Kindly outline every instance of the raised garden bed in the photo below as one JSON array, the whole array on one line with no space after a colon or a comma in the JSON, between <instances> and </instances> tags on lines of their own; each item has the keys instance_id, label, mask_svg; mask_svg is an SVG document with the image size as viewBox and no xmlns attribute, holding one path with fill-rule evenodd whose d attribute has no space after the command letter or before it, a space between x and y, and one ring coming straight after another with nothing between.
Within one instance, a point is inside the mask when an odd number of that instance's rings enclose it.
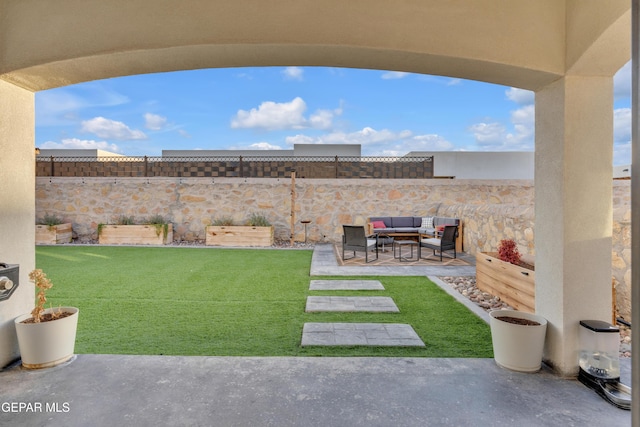
<instances>
[{"instance_id":1,"label":"raised garden bed","mask_svg":"<svg viewBox=\"0 0 640 427\"><path fill-rule=\"evenodd\" d=\"M497 257L497 253L488 253L482 252L476 254L476 286L483 291L499 297L504 302L518 310L530 313L535 313L535 271L527 266L526 262L521 265L515 265L501 260ZM533 267L533 260L531 260L529 267Z\"/></svg>"},{"instance_id":2,"label":"raised garden bed","mask_svg":"<svg viewBox=\"0 0 640 427\"><path fill-rule=\"evenodd\" d=\"M264 227L258 226L230 226L206 226L205 245L215 246L266 247L273 245L274 241L274 230L273 226L268 226Z\"/></svg>"},{"instance_id":3,"label":"raised garden bed","mask_svg":"<svg viewBox=\"0 0 640 427\"><path fill-rule=\"evenodd\" d=\"M35 244L55 244L70 243L72 240L72 223L61 223L63 224L51 225L36 225L35 240Z\"/></svg>"},{"instance_id":4,"label":"raised garden bed","mask_svg":"<svg viewBox=\"0 0 640 427\"><path fill-rule=\"evenodd\" d=\"M106 225L104 224L99 226L98 234L100 244L129 244L152 245L163 245L173 241L173 233L172 224L153 224L131 225Z\"/></svg>"}]
</instances>

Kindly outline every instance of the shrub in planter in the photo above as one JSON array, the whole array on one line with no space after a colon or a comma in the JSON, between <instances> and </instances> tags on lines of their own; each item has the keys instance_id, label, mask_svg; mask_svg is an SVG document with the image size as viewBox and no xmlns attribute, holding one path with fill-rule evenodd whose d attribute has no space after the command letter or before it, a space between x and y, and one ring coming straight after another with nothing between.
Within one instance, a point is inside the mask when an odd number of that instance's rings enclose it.
<instances>
[{"instance_id":1,"label":"shrub in planter","mask_svg":"<svg viewBox=\"0 0 640 427\"><path fill-rule=\"evenodd\" d=\"M155 226L157 235L163 234L163 239L166 240L168 233L169 225L162 215L157 214L150 217L145 220L143 224L147 224Z\"/></svg>"},{"instance_id":2,"label":"shrub in planter","mask_svg":"<svg viewBox=\"0 0 640 427\"><path fill-rule=\"evenodd\" d=\"M515 241L509 239L501 241L497 253L488 253L482 252L476 254L476 282L478 289L499 297L506 303L519 310L533 313L535 309L535 275L533 259L527 259L528 263L520 254Z\"/></svg>"},{"instance_id":3,"label":"shrub in planter","mask_svg":"<svg viewBox=\"0 0 640 427\"><path fill-rule=\"evenodd\" d=\"M271 224L268 220L265 215L258 213L254 213L249 217L248 224L248 225L258 227L267 227L271 226Z\"/></svg>"},{"instance_id":4,"label":"shrub in planter","mask_svg":"<svg viewBox=\"0 0 640 427\"><path fill-rule=\"evenodd\" d=\"M212 246L239 246L243 247L260 246L271 246L274 241L274 231L273 227L267 219L265 215L259 213L255 213L250 216L245 225L233 225L233 219L229 217L224 217L213 220L212 225L206 227L206 235L205 244Z\"/></svg>"},{"instance_id":5,"label":"shrub in planter","mask_svg":"<svg viewBox=\"0 0 640 427\"><path fill-rule=\"evenodd\" d=\"M63 222L63 220L56 216L47 214L43 218L36 221L36 227L35 244L49 244L70 243L72 240L72 224Z\"/></svg>"},{"instance_id":6,"label":"shrub in planter","mask_svg":"<svg viewBox=\"0 0 640 427\"><path fill-rule=\"evenodd\" d=\"M498 257L503 261L516 265L520 265L520 254L515 241L511 239L503 239L500 243L498 249Z\"/></svg>"},{"instance_id":7,"label":"shrub in planter","mask_svg":"<svg viewBox=\"0 0 640 427\"><path fill-rule=\"evenodd\" d=\"M170 243L173 239L173 231L172 224L167 222L161 215L155 215L144 220L138 225L131 216L121 216L117 219L116 224L98 224L98 236L100 244L153 244L160 245Z\"/></svg>"},{"instance_id":8,"label":"shrub in planter","mask_svg":"<svg viewBox=\"0 0 640 427\"><path fill-rule=\"evenodd\" d=\"M211 224L213 226L233 226L234 224L234 219L228 216L224 216L214 219Z\"/></svg>"}]
</instances>

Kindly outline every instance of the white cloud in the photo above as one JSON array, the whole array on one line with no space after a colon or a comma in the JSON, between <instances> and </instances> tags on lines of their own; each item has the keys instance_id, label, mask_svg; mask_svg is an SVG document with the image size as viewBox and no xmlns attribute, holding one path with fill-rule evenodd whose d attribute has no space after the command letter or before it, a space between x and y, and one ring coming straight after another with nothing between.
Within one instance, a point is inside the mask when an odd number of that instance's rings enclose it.
<instances>
[{"instance_id":1,"label":"white cloud","mask_svg":"<svg viewBox=\"0 0 640 427\"><path fill-rule=\"evenodd\" d=\"M121 122L108 119L101 117L95 117L95 118L82 122L82 131L92 133L101 138L121 140L133 140L146 139L147 137L145 133L139 130L131 130L128 126Z\"/></svg>"},{"instance_id":2,"label":"white cloud","mask_svg":"<svg viewBox=\"0 0 640 427\"><path fill-rule=\"evenodd\" d=\"M323 137L312 137L307 135L300 134L293 136L289 136L285 138L286 145L292 146L295 144L325 144L329 142L323 142Z\"/></svg>"},{"instance_id":3,"label":"white cloud","mask_svg":"<svg viewBox=\"0 0 640 427\"><path fill-rule=\"evenodd\" d=\"M249 144L247 143L242 143L235 145L228 146L226 149L231 150L265 150L263 151L272 150L284 150L281 146L273 144L269 142L263 141L252 143Z\"/></svg>"},{"instance_id":4,"label":"white cloud","mask_svg":"<svg viewBox=\"0 0 640 427\"><path fill-rule=\"evenodd\" d=\"M535 128L535 106L531 104L511 112L511 121L516 132L512 137L514 142L526 147L528 146L532 148L534 146Z\"/></svg>"},{"instance_id":5,"label":"white cloud","mask_svg":"<svg viewBox=\"0 0 640 427\"><path fill-rule=\"evenodd\" d=\"M40 145L39 148L48 149L99 149L118 153L121 149L115 144L111 144L105 141L86 140L82 140L75 138L71 138L69 139L64 139L59 143L52 141L48 141Z\"/></svg>"},{"instance_id":6,"label":"white cloud","mask_svg":"<svg viewBox=\"0 0 640 427\"><path fill-rule=\"evenodd\" d=\"M337 115L341 115L341 110L337 109L338 110L319 110L314 114L310 116L308 121L309 127L317 129L327 129L331 127L333 122L333 118Z\"/></svg>"},{"instance_id":7,"label":"white cloud","mask_svg":"<svg viewBox=\"0 0 640 427\"><path fill-rule=\"evenodd\" d=\"M39 121L43 121L50 117L67 112L77 110L83 107L85 103L82 99L68 92L64 91L53 92L51 91L44 91L36 94L36 100L38 116Z\"/></svg>"},{"instance_id":8,"label":"white cloud","mask_svg":"<svg viewBox=\"0 0 640 427\"><path fill-rule=\"evenodd\" d=\"M239 110L231 123L231 128L259 128L271 130L280 129L299 129L304 127L305 120L303 114L306 109L306 104L301 98L297 97L290 102L280 103L269 101L263 102L258 108L254 108L249 111Z\"/></svg>"},{"instance_id":9,"label":"white cloud","mask_svg":"<svg viewBox=\"0 0 640 427\"><path fill-rule=\"evenodd\" d=\"M178 129L177 131L180 135L181 137L186 138L191 138L191 136L186 130L182 129Z\"/></svg>"},{"instance_id":10,"label":"white cloud","mask_svg":"<svg viewBox=\"0 0 640 427\"><path fill-rule=\"evenodd\" d=\"M629 108L622 108L614 110L613 122L614 126L614 141L619 142L629 142L631 139L632 120L631 109Z\"/></svg>"},{"instance_id":11,"label":"white cloud","mask_svg":"<svg viewBox=\"0 0 640 427\"><path fill-rule=\"evenodd\" d=\"M631 142L629 141L626 143L614 144L613 157L613 165L631 165L631 157L632 151Z\"/></svg>"},{"instance_id":12,"label":"white cloud","mask_svg":"<svg viewBox=\"0 0 640 427\"><path fill-rule=\"evenodd\" d=\"M334 117L342 113L342 109L328 110L319 110L307 119L304 115L307 108L305 101L301 97L297 97L291 101L283 103L278 103L270 101L263 102L258 108L254 108L249 111L243 110L239 110L231 122L231 127L235 129L242 128L252 128L270 130L295 129L313 128L318 129L326 129L330 128Z\"/></svg>"},{"instance_id":13,"label":"white cloud","mask_svg":"<svg viewBox=\"0 0 640 427\"><path fill-rule=\"evenodd\" d=\"M632 72L631 65L631 61L628 61L614 76L613 82L614 84L614 97L631 97L631 86L632 82L631 77Z\"/></svg>"},{"instance_id":14,"label":"white cloud","mask_svg":"<svg viewBox=\"0 0 640 427\"><path fill-rule=\"evenodd\" d=\"M91 82L68 87L52 89L44 91L37 92L35 96L36 108L36 122L38 126L52 126L67 125L71 122L78 122L78 111L87 108L118 106L129 102L129 98L106 87L102 84L95 82Z\"/></svg>"},{"instance_id":15,"label":"white cloud","mask_svg":"<svg viewBox=\"0 0 640 427\"><path fill-rule=\"evenodd\" d=\"M511 112L510 122L514 130L510 132L508 128L503 123L495 122L482 122L472 125L468 129L474 136L476 143L481 149L489 151L491 150L496 151L514 150L527 151L532 150L535 145L535 108L534 104L528 104ZM510 95L519 102L524 102L527 98L524 94L513 91Z\"/></svg>"},{"instance_id":16,"label":"white cloud","mask_svg":"<svg viewBox=\"0 0 640 427\"><path fill-rule=\"evenodd\" d=\"M506 129L504 125L496 122L490 123L481 122L470 126L469 130L473 133L477 143L482 146L499 146L503 144L504 137L506 133Z\"/></svg>"},{"instance_id":17,"label":"white cloud","mask_svg":"<svg viewBox=\"0 0 640 427\"><path fill-rule=\"evenodd\" d=\"M282 72L286 80L297 80L302 81L303 79L304 70L302 68L298 67L286 67Z\"/></svg>"},{"instance_id":18,"label":"white cloud","mask_svg":"<svg viewBox=\"0 0 640 427\"><path fill-rule=\"evenodd\" d=\"M161 130L165 126L167 121L166 117L150 113L144 114L145 122L145 128L152 130Z\"/></svg>"},{"instance_id":19,"label":"white cloud","mask_svg":"<svg viewBox=\"0 0 640 427\"><path fill-rule=\"evenodd\" d=\"M506 95L508 99L518 104L523 105L534 104L535 100L535 93L532 91L511 87L506 91Z\"/></svg>"},{"instance_id":20,"label":"white cloud","mask_svg":"<svg viewBox=\"0 0 640 427\"><path fill-rule=\"evenodd\" d=\"M335 132L319 136L313 137L301 134L285 138L288 145L299 144L361 144L364 155L394 156L403 155L410 151L434 151L451 150L454 145L442 137L434 134L428 135L414 135L410 130L405 130L398 132L394 132L387 129L377 130L370 127L366 127L358 131L349 133L341 132Z\"/></svg>"},{"instance_id":21,"label":"white cloud","mask_svg":"<svg viewBox=\"0 0 640 427\"><path fill-rule=\"evenodd\" d=\"M281 150L283 149L279 146L270 144L271 143L264 142L260 142L258 143L250 144L249 149L258 150Z\"/></svg>"},{"instance_id":22,"label":"white cloud","mask_svg":"<svg viewBox=\"0 0 640 427\"><path fill-rule=\"evenodd\" d=\"M393 71L389 71L384 73L381 75L381 78L386 80L391 79L401 79L409 75L409 73L405 72Z\"/></svg>"},{"instance_id":23,"label":"white cloud","mask_svg":"<svg viewBox=\"0 0 640 427\"><path fill-rule=\"evenodd\" d=\"M613 159L613 165L626 165L631 164L631 125L632 117L630 108L622 108L614 110L614 136Z\"/></svg>"},{"instance_id":24,"label":"white cloud","mask_svg":"<svg viewBox=\"0 0 640 427\"><path fill-rule=\"evenodd\" d=\"M53 105L59 103L58 107L62 109L96 107L110 107L125 104L129 102L129 98L125 95L116 92L102 84L95 82L90 82L62 88L52 89L36 93L37 99L44 105Z\"/></svg>"}]
</instances>

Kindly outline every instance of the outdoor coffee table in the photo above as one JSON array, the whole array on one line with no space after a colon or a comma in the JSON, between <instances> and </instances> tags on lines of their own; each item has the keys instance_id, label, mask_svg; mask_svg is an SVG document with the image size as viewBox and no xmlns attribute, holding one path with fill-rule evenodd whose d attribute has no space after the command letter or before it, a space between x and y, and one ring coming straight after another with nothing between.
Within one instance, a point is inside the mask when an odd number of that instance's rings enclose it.
<instances>
[{"instance_id":1,"label":"outdoor coffee table","mask_svg":"<svg viewBox=\"0 0 640 427\"><path fill-rule=\"evenodd\" d=\"M400 262L414 261L418 259L417 257L414 257L414 246L418 247L418 242L411 240L394 240L393 245L394 259L399 259ZM405 250L405 254L403 257L402 250L403 246L410 246L410 254L408 257L406 254L406 248Z\"/></svg>"},{"instance_id":2,"label":"outdoor coffee table","mask_svg":"<svg viewBox=\"0 0 640 427\"><path fill-rule=\"evenodd\" d=\"M380 245L381 243L382 252L386 252L385 247L385 245L393 244L395 238L384 233L378 232L377 234L379 241Z\"/></svg>"}]
</instances>

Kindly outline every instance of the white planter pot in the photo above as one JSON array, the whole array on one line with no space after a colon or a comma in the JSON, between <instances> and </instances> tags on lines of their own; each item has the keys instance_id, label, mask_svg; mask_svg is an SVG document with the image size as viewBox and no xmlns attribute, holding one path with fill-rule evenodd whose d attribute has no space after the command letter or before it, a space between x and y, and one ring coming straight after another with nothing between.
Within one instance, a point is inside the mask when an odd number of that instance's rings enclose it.
<instances>
[{"instance_id":1,"label":"white planter pot","mask_svg":"<svg viewBox=\"0 0 640 427\"><path fill-rule=\"evenodd\" d=\"M51 321L36 323L21 323L22 321L32 317L30 313L19 316L14 321L22 360L22 364L25 368L36 369L55 366L65 362L72 358L74 353L75 342L79 310L74 307L61 307L62 311L73 312L70 316ZM51 312L48 308L45 313ZM53 309L57 311L58 307Z\"/></svg>"},{"instance_id":2,"label":"white planter pot","mask_svg":"<svg viewBox=\"0 0 640 427\"><path fill-rule=\"evenodd\" d=\"M541 367L547 324L547 320L538 315L512 310L497 310L489 313L494 355L494 359L499 366L515 371L526 372L537 372ZM532 320L538 322L540 326L529 326L510 323L497 319L504 316Z\"/></svg>"}]
</instances>

